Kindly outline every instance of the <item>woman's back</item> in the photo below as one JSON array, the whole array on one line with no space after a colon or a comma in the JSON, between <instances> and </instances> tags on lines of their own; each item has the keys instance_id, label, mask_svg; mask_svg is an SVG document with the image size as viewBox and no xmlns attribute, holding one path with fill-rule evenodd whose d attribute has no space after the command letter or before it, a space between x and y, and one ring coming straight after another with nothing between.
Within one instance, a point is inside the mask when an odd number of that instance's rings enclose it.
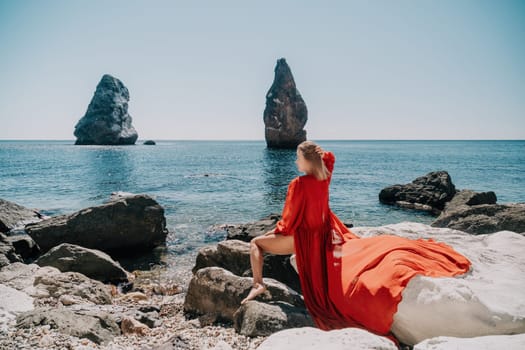
<instances>
[{"instance_id":1,"label":"woman's back","mask_svg":"<svg viewBox=\"0 0 525 350\"><path fill-rule=\"evenodd\" d=\"M315 232L322 230L326 227L326 222L329 217L329 180L318 180L312 176L307 175L299 177L303 191L303 221L301 225L301 234L306 234L309 232Z\"/></svg>"}]
</instances>

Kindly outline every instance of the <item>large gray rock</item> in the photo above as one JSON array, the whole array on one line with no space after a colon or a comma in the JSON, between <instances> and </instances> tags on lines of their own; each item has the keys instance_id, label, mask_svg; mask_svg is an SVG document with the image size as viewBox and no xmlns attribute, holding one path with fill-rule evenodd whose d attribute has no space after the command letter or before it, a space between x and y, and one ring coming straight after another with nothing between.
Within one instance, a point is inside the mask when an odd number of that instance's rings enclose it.
<instances>
[{"instance_id":1,"label":"large gray rock","mask_svg":"<svg viewBox=\"0 0 525 350\"><path fill-rule=\"evenodd\" d=\"M17 318L17 328L31 328L39 326L48 325L55 330L61 333L81 338L86 338L98 344L104 344L108 343L116 336L120 335L120 329L114 317L107 313L99 311L97 312L73 311L66 308L38 308L21 314Z\"/></svg>"},{"instance_id":2,"label":"large gray rock","mask_svg":"<svg viewBox=\"0 0 525 350\"><path fill-rule=\"evenodd\" d=\"M22 206L17 204L0 198L0 232L5 233L11 230L22 227L27 224L33 222L37 222L42 220L42 215L38 211L26 208Z\"/></svg>"},{"instance_id":3,"label":"large gray rock","mask_svg":"<svg viewBox=\"0 0 525 350\"><path fill-rule=\"evenodd\" d=\"M41 266L53 266L63 272L79 272L90 278L103 282L119 283L128 281L128 273L116 262L108 255L101 251L92 249L88 249L80 246L65 243L53 248L45 254L38 258L35 263Z\"/></svg>"},{"instance_id":4,"label":"large gray rock","mask_svg":"<svg viewBox=\"0 0 525 350\"><path fill-rule=\"evenodd\" d=\"M438 171L436 172L431 172L424 176L416 178L411 184L399 185L399 184L387 187L381 190L379 194L379 199L381 203L391 205L397 205L401 207L427 211L438 215L444 208L446 203L452 199L456 193L456 189L449 174L445 171Z\"/></svg>"},{"instance_id":5,"label":"large gray rock","mask_svg":"<svg viewBox=\"0 0 525 350\"><path fill-rule=\"evenodd\" d=\"M239 240L227 240L218 243L216 246L208 246L200 249L196 259L196 263L193 269L194 273L200 269L206 267L217 266L228 270L239 276L251 276L250 253L250 244ZM301 287L299 277L295 270L290 263L290 255L281 255L265 254L264 259L263 272L265 277L276 279L300 293Z\"/></svg>"},{"instance_id":6,"label":"large gray rock","mask_svg":"<svg viewBox=\"0 0 525 350\"><path fill-rule=\"evenodd\" d=\"M213 315L218 319L233 321L233 316L235 312L240 306L241 301L245 298L252 287L253 283L252 278L246 277L239 277L224 269L217 267L209 267L198 270L190 282L184 304L184 310L188 313L198 315L208 314ZM269 279L264 279L267 286L267 291L258 297L257 300L268 301L283 301L296 306L305 307L300 295L282 283Z\"/></svg>"},{"instance_id":7,"label":"large gray rock","mask_svg":"<svg viewBox=\"0 0 525 350\"><path fill-rule=\"evenodd\" d=\"M134 195L126 197L121 197L100 206L90 207L68 215L56 216L38 223L26 225L26 231L37 243L43 252L47 252L51 248L63 243L69 243L79 245L88 248L98 249L108 253L123 255L138 251L143 251L165 243L167 233L164 209L153 199L146 195Z\"/></svg>"},{"instance_id":8,"label":"large gray rock","mask_svg":"<svg viewBox=\"0 0 525 350\"><path fill-rule=\"evenodd\" d=\"M251 300L241 306L234 315L234 326L237 332L243 335L252 337L261 336L267 336L284 329L299 327L315 327L313 321L305 308L295 306L282 302L277 302L269 304Z\"/></svg>"},{"instance_id":9,"label":"large gray rock","mask_svg":"<svg viewBox=\"0 0 525 350\"><path fill-rule=\"evenodd\" d=\"M77 138L75 145L124 145L135 144L138 135L132 124L132 119L128 112L129 91L120 80L106 73L97 85L96 90L85 115L81 118L75 127L74 134Z\"/></svg>"},{"instance_id":10,"label":"large gray rock","mask_svg":"<svg viewBox=\"0 0 525 350\"><path fill-rule=\"evenodd\" d=\"M250 270L250 262L249 258L250 254L250 247L249 243L237 240L230 240L226 241L220 242L215 246L208 246L200 249L196 259L196 263L192 271L194 273L203 268L215 266L226 269L239 276L246 276L247 271Z\"/></svg>"},{"instance_id":11,"label":"large gray rock","mask_svg":"<svg viewBox=\"0 0 525 350\"><path fill-rule=\"evenodd\" d=\"M263 117L265 125L265 136L268 148L295 148L302 142L306 140L306 131L303 129L307 121L307 107L297 88L289 66L284 58L280 58L277 62L275 69L275 75L273 83L266 95L266 105Z\"/></svg>"}]
</instances>

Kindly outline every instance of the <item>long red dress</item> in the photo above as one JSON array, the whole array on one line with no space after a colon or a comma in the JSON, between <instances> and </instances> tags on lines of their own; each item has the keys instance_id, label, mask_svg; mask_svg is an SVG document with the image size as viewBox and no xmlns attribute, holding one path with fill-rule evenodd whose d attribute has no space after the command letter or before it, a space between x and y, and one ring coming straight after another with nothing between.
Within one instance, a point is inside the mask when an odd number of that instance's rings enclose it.
<instances>
[{"instance_id":1,"label":"long red dress","mask_svg":"<svg viewBox=\"0 0 525 350\"><path fill-rule=\"evenodd\" d=\"M393 321L393 316L401 299L401 293L411 278L417 274L439 277L452 276L467 272L471 266L469 260L444 243L438 243L431 240L413 240L390 235L384 235L368 238L361 238L353 234L337 217L329 208L329 186L331 177L321 182L311 175L304 175L296 178L290 182L281 220L277 224L275 233L294 236L297 266L305 303L317 326L325 330L349 327L359 327L383 335L388 335ZM322 158L331 174L334 167L335 157L331 152L326 152ZM343 243L334 245L332 229L342 239Z\"/></svg>"}]
</instances>

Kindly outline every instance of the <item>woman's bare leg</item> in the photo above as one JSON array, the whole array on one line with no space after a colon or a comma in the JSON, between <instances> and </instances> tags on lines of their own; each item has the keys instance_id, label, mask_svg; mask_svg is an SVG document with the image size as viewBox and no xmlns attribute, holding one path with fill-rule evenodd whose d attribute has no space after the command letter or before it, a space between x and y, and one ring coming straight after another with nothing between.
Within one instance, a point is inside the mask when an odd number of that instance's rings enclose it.
<instances>
[{"instance_id":1,"label":"woman's bare leg","mask_svg":"<svg viewBox=\"0 0 525 350\"><path fill-rule=\"evenodd\" d=\"M263 253L265 252L280 255L294 254L294 240L293 236L286 236L270 232L255 238L250 243L250 261L252 269L253 281L253 287L246 298L240 303L242 304L253 299L264 292L267 288L264 286L262 273L263 269Z\"/></svg>"}]
</instances>

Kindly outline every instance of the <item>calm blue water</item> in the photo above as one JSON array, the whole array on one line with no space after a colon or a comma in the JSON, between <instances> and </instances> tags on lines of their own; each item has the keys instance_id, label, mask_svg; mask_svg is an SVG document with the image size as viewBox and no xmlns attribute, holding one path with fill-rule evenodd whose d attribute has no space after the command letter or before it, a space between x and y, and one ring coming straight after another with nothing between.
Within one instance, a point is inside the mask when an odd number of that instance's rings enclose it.
<instances>
[{"instance_id":1,"label":"calm blue water","mask_svg":"<svg viewBox=\"0 0 525 350\"><path fill-rule=\"evenodd\" d=\"M28 207L38 208L48 215L69 213L85 207L103 203L114 190L154 195L166 210L167 224L170 231L168 250L176 254L194 254L196 248L222 237L214 237L207 231L211 225L223 223L238 223L256 220L270 213L281 211L289 181L298 175L294 164L295 151L267 150L264 141L243 142L239 141L159 141L156 146L74 146L72 141L0 141L0 197ZM496 192L499 203L525 201L525 141L320 141L323 147L334 152L337 159L331 187L331 208L342 220L352 222L357 226L373 226L406 221L431 222L434 218L423 213L413 212L382 205L378 201L378 193L384 187L392 184L409 182L417 177L436 170L447 170L457 188Z\"/></svg>"}]
</instances>

